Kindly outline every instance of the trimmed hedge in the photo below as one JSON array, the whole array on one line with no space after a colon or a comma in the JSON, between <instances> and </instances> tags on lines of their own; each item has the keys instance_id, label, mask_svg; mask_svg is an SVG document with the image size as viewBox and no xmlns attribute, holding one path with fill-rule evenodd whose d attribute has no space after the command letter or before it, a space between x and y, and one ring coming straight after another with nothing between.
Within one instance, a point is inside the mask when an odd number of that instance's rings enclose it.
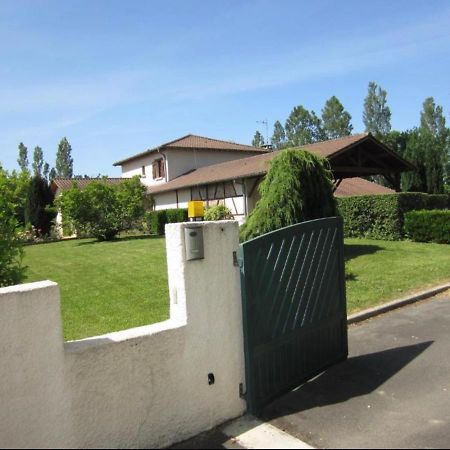
<instances>
[{"instance_id":1,"label":"trimmed hedge","mask_svg":"<svg viewBox=\"0 0 450 450\"><path fill-rule=\"evenodd\" d=\"M405 231L410 238L414 241L421 242L433 242L450 244L450 210L421 210L419 211L412 211L405 214Z\"/></svg>"},{"instance_id":2,"label":"trimmed hedge","mask_svg":"<svg viewBox=\"0 0 450 450\"><path fill-rule=\"evenodd\" d=\"M405 237L404 224L404 214L410 211L418 210L448 209L450 206L450 196L446 194L433 195L421 193L396 193L398 194L364 196L344 197L337 198L339 214L343 217L345 237L354 237L389 240L400 240Z\"/></svg>"},{"instance_id":3,"label":"trimmed hedge","mask_svg":"<svg viewBox=\"0 0 450 450\"><path fill-rule=\"evenodd\" d=\"M176 223L183 222L187 221L188 217L188 209L179 208L177 209L171 209L152 211L146 213L146 220L147 228L151 234L165 235L165 225L168 223Z\"/></svg>"}]
</instances>

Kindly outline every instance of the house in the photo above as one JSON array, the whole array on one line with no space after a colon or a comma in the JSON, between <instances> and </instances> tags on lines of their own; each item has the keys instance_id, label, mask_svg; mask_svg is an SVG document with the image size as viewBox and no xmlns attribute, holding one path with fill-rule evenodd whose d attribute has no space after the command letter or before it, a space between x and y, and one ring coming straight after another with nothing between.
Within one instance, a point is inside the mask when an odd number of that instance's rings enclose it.
<instances>
[{"instance_id":1,"label":"house","mask_svg":"<svg viewBox=\"0 0 450 450\"><path fill-rule=\"evenodd\" d=\"M186 208L189 200L203 200L207 207L220 203L226 205L240 223L251 212L259 198L258 185L266 174L271 160L278 154L274 151L193 135L188 135L178 139L115 163L114 166L122 166L122 177L126 178L139 174L155 200L155 209ZM336 196L384 194L392 193L395 191L366 180L361 176L382 175L399 189L401 171L411 170L413 166L370 134L364 133L302 146L306 150L327 158L333 173L336 189Z\"/></svg>"},{"instance_id":2,"label":"house","mask_svg":"<svg viewBox=\"0 0 450 450\"><path fill-rule=\"evenodd\" d=\"M259 198L258 186L267 172L271 160L277 156L279 152L190 134L114 163L122 169L122 178L102 178L103 182L110 184L118 184L131 177L138 175L154 199L156 210L175 208L186 208L190 200L203 200L207 207L222 204L226 205L238 221L242 222L253 209ZM396 191L369 181L361 177L375 175L383 176L399 189L400 172L413 169L413 166L370 134L364 133L302 146L306 150L327 158L329 162L334 178L336 196L388 194ZM90 183L99 179L54 179L51 186L56 196L76 183L82 189ZM58 214L57 223L62 224L62 216Z\"/></svg>"}]
</instances>

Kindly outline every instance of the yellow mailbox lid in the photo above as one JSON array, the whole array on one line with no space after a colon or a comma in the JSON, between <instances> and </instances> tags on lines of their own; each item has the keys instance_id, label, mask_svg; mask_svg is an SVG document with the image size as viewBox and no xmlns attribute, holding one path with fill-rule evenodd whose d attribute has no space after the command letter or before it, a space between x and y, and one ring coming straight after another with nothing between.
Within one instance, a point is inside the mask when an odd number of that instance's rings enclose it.
<instances>
[{"instance_id":1,"label":"yellow mailbox lid","mask_svg":"<svg viewBox=\"0 0 450 450\"><path fill-rule=\"evenodd\" d=\"M189 201L188 204L188 217L191 218L195 218L204 217L204 206L203 201Z\"/></svg>"}]
</instances>

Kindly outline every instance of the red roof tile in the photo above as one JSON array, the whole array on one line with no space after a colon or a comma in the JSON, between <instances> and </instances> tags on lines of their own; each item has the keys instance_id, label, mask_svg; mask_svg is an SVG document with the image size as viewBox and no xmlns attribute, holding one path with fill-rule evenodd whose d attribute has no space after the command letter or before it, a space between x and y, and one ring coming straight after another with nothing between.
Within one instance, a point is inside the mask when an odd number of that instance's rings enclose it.
<instances>
[{"instance_id":1,"label":"red roof tile","mask_svg":"<svg viewBox=\"0 0 450 450\"><path fill-rule=\"evenodd\" d=\"M240 151L260 153L267 153L267 150L257 147L235 143L234 142L221 140L205 137L190 134L163 144L155 148L146 150L146 151L114 163L114 166L122 165L124 163L138 158L159 150L174 148L181 149L198 149L211 150L234 151Z\"/></svg>"}]
</instances>

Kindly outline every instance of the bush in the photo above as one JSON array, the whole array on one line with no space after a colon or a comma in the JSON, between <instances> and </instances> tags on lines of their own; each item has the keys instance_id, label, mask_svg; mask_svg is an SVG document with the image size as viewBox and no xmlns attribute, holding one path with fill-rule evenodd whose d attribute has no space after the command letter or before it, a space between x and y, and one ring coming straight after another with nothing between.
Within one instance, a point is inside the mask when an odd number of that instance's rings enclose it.
<instances>
[{"instance_id":1,"label":"bush","mask_svg":"<svg viewBox=\"0 0 450 450\"><path fill-rule=\"evenodd\" d=\"M450 199L448 195L432 195L421 193L397 193L399 194L365 196L343 197L337 199L339 214L344 218L344 227L345 237L353 237L392 240L400 240L405 237L404 226L404 217L405 213L413 210L424 209L448 209L450 205Z\"/></svg>"},{"instance_id":2,"label":"bush","mask_svg":"<svg viewBox=\"0 0 450 450\"><path fill-rule=\"evenodd\" d=\"M224 205L217 205L206 209L204 217L205 222L206 221L211 221L224 220L233 219L233 214L232 216L231 210Z\"/></svg>"},{"instance_id":3,"label":"bush","mask_svg":"<svg viewBox=\"0 0 450 450\"><path fill-rule=\"evenodd\" d=\"M187 221L188 217L188 213L187 209L178 208L174 209L160 210L147 212L145 218L147 229L151 234L164 235L165 233L165 225L168 223L178 223Z\"/></svg>"},{"instance_id":4,"label":"bush","mask_svg":"<svg viewBox=\"0 0 450 450\"><path fill-rule=\"evenodd\" d=\"M64 192L57 201L63 217L64 228L68 229L68 224L72 225L78 235L82 233L93 236L100 240L111 240L121 231L132 229L136 223L141 222L144 215L147 198L145 186L141 184L137 177L123 182L117 186L108 184L101 180L88 184L84 190L80 190L75 183L72 188Z\"/></svg>"},{"instance_id":5,"label":"bush","mask_svg":"<svg viewBox=\"0 0 450 450\"><path fill-rule=\"evenodd\" d=\"M27 199L25 207L25 222L28 226L29 224L36 229L39 237L43 237L49 235L51 229L52 223L56 216L56 211L51 206L54 200L54 195L47 181L39 176L35 176L30 181L27 194Z\"/></svg>"},{"instance_id":6,"label":"bush","mask_svg":"<svg viewBox=\"0 0 450 450\"><path fill-rule=\"evenodd\" d=\"M422 210L420 211L412 211L405 214L405 231L410 238L414 241L421 242L433 242L450 244L450 210Z\"/></svg>"},{"instance_id":7,"label":"bush","mask_svg":"<svg viewBox=\"0 0 450 450\"><path fill-rule=\"evenodd\" d=\"M24 269L22 266L22 259L23 253L19 235L14 199L14 193L9 181L8 175L0 167L0 287L12 285L20 283L24 276Z\"/></svg>"},{"instance_id":8,"label":"bush","mask_svg":"<svg viewBox=\"0 0 450 450\"><path fill-rule=\"evenodd\" d=\"M336 215L336 205L333 193L333 185L331 179L331 173L327 160L304 150L290 149L281 151L279 155L272 160L269 170L259 188L261 196L254 209L241 229L241 240L247 240L280 228L306 221Z\"/></svg>"}]
</instances>

